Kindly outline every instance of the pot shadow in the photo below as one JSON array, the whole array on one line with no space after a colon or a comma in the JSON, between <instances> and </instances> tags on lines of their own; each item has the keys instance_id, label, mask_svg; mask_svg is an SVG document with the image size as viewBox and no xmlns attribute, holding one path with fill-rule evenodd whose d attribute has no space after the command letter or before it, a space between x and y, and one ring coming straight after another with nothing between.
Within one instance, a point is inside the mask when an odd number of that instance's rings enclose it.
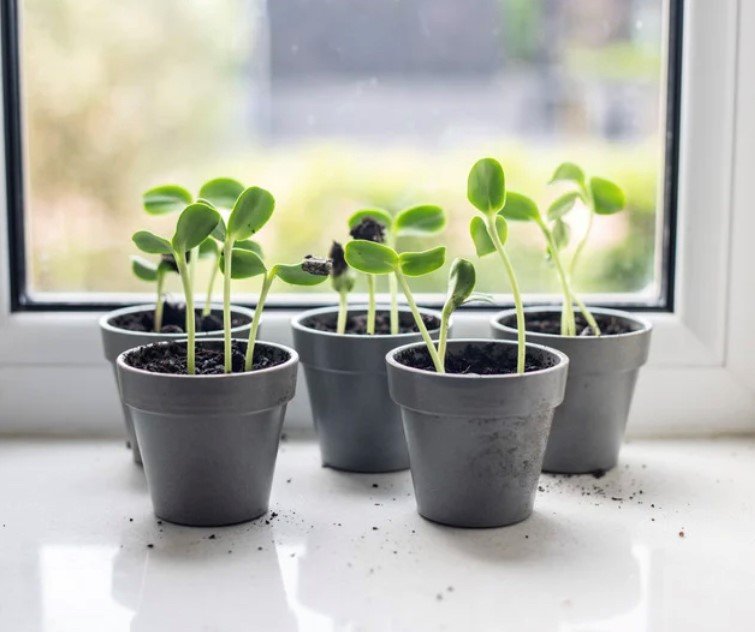
<instances>
[{"instance_id":1,"label":"pot shadow","mask_svg":"<svg viewBox=\"0 0 755 632\"><path fill-rule=\"evenodd\" d=\"M296 620L289 607L273 536L273 525L264 525L265 516L254 522L223 528L192 528L161 522L130 533L113 559L111 591L114 599L134 613L130 628L133 632L143 632L161 629L191 630L196 629L245 630L251 628L269 630L297 630Z\"/></svg>"}]
</instances>

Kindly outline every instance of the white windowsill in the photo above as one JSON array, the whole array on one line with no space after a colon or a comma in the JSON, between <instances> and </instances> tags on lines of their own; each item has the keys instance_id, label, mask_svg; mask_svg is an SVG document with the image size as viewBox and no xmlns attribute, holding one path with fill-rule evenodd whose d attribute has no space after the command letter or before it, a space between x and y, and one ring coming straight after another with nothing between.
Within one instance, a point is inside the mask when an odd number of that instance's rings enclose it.
<instances>
[{"instance_id":1,"label":"white windowsill","mask_svg":"<svg viewBox=\"0 0 755 632\"><path fill-rule=\"evenodd\" d=\"M0 525L0 593L0 628L17 632L155 630L341 630L346 629L439 630L680 630L747 630L755 616L751 588L755 582L755 547L750 526L755 518L754 440L682 441L644 441L626 445L618 468L597 481L592 475L568 478L543 475L533 517L509 528L482 530L453 529L428 522L416 513L409 472L361 476L321 468L315 442L291 437L281 445L270 507L278 514L236 527L199 529L157 523L152 511L142 470L132 464L123 444L105 441L8 440L0 444L0 495L4 500Z\"/></svg>"}]
</instances>

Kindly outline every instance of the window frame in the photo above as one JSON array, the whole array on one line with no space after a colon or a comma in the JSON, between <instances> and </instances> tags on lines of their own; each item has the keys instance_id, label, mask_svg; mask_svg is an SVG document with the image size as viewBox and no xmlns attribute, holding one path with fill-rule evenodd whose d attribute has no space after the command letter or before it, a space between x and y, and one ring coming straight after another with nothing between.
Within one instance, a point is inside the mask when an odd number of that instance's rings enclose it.
<instances>
[{"instance_id":1,"label":"window frame","mask_svg":"<svg viewBox=\"0 0 755 632\"><path fill-rule=\"evenodd\" d=\"M675 268L672 312L654 311L645 315L655 326L649 363L641 372L630 420L629 436L705 435L755 431L755 302L752 298L751 262L755 217L751 212L748 175L755 169L755 112L749 105L755 98L755 88L743 60L755 56L755 5L737 0L722 0L716 3L685 2L682 62L677 226L673 236ZM102 356L97 321L100 311L13 311L9 260L0 258L0 432L120 436L121 423L112 376ZM287 344L291 342L289 319L297 310L285 307L265 313L265 338ZM475 309L457 314L455 329L456 336L487 336L490 311ZM286 421L289 427L312 427L303 379ZM12 240L7 222L0 222L0 252L7 253ZM0 182L0 205L9 201L5 183ZM2 20L7 19L7 5L3 3Z\"/></svg>"}]
</instances>

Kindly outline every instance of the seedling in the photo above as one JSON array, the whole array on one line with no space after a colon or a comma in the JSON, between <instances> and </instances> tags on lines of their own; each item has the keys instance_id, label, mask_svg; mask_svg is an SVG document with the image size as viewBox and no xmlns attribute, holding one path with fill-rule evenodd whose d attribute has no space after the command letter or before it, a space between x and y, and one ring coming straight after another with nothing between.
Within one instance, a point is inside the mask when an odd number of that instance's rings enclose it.
<instances>
[{"instance_id":1,"label":"seedling","mask_svg":"<svg viewBox=\"0 0 755 632\"><path fill-rule=\"evenodd\" d=\"M329 252L329 258L331 262L331 280L334 290L338 293L339 299L339 307L336 332L344 335L347 321L348 307L348 293L353 289L354 283L354 279L350 269L344 257L344 251L342 245L338 242L334 241Z\"/></svg>"},{"instance_id":2,"label":"seedling","mask_svg":"<svg viewBox=\"0 0 755 632\"><path fill-rule=\"evenodd\" d=\"M155 186L143 194L143 206L150 215L162 215L181 211L195 199L186 188L173 184ZM223 177L213 179L205 183L200 189L197 201L204 203L227 215L233 208L238 198L244 191L244 186L236 180ZM211 259L211 272L202 313L203 317L211 313L211 303L214 286L217 275L220 249L214 239L208 237L189 255L189 266L191 285L194 289L197 260ZM255 242L247 241L235 244L239 247L251 248L261 254L261 248ZM215 235L221 234L219 229Z\"/></svg>"},{"instance_id":3,"label":"seedling","mask_svg":"<svg viewBox=\"0 0 755 632\"><path fill-rule=\"evenodd\" d=\"M394 216L382 209L364 209L356 212L349 218L348 223L352 236L356 239L364 239L386 243L390 247L395 250L398 238L411 236L418 237L424 237L441 232L446 226L446 214L440 207L432 205L420 205L405 209ZM390 320L391 334L396 335L399 331L398 304L398 289L395 277L391 275L388 279L391 305L390 310ZM383 239L373 239L369 234L375 234L375 228L364 221L369 219L372 224L378 223L382 228ZM368 313L368 333L374 333L374 278L370 295L373 312L373 331L369 332L369 309Z\"/></svg>"},{"instance_id":4,"label":"seedling","mask_svg":"<svg viewBox=\"0 0 755 632\"><path fill-rule=\"evenodd\" d=\"M353 268L368 275L389 275L395 278L398 286L402 289L418 329L427 347L437 373L444 373L444 366L424 323L407 281L407 277L420 277L435 271L443 265L445 260L445 247L441 246L421 252L406 252L399 254L390 246L376 242L358 239L348 243L345 248L345 260Z\"/></svg>"},{"instance_id":5,"label":"seedling","mask_svg":"<svg viewBox=\"0 0 755 632\"><path fill-rule=\"evenodd\" d=\"M562 248L568 244L568 225L564 222L564 218L574 207L577 201L581 201L589 211L587 227L575 250L569 266L569 272L572 279L591 232L595 215L611 215L621 211L626 207L626 196L623 190L613 182L599 177L592 177L588 181L582 169L574 163L566 162L558 166L549 183L564 182L571 183L575 188L563 194L550 205L547 214L548 219L552 221L554 235L559 234L565 235L562 241Z\"/></svg>"},{"instance_id":6,"label":"seedling","mask_svg":"<svg viewBox=\"0 0 755 632\"><path fill-rule=\"evenodd\" d=\"M450 266L446 300L443 306L438 344L438 356L445 367L446 347L451 317L454 311L466 303L479 300L492 302L492 297L473 292L476 281L476 273L473 263L466 259L456 258Z\"/></svg>"},{"instance_id":7,"label":"seedling","mask_svg":"<svg viewBox=\"0 0 755 632\"><path fill-rule=\"evenodd\" d=\"M542 216L535 202L526 196L510 191L506 196L504 205L498 213L509 221L532 221L538 226L546 240L548 254L556 269L564 296L561 321L561 334L565 336L577 336L576 325L573 305L576 304L596 336L601 334L600 328L592 314L584 303L572 290L570 277L563 264L560 253L568 241L568 226L562 221L555 221L552 230Z\"/></svg>"},{"instance_id":8,"label":"seedling","mask_svg":"<svg viewBox=\"0 0 755 632\"><path fill-rule=\"evenodd\" d=\"M185 207L178 219L175 232L170 241L147 231L140 231L134 234L132 238L137 247L144 252L151 254L172 255L175 261L184 291L185 301L187 345L187 370L190 375L195 373L195 316L193 296L187 258L187 253L198 247L214 230L221 218L218 212L206 203L192 203Z\"/></svg>"},{"instance_id":9,"label":"seedling","mask_svg":"<svg viewBox=\"0 0 755 632\"><path fill-rule=\"evenodd\" d=\"M499 162L492 158L484 158L474 164L468 178L468 200L484 215L485 219L475 215L470 224L470 233L478 256L482 257L496 252L500 258L510 283L515 305L517 324L517 373L523 373L525 366L525 323L522 297L513 267L504 247L507 239L508 230L507 223L502 214L502 210L513 194L507 193L505 183L505 174Z\"/></svg>"},{"instance_id":10,"label":"seedling","mask_svg":"<svg viewBox=\"0 0 755 632\"><path fill-rule=\"evenodd\" d=\"M169 272L175 271L175 263L163 257L157 264L138 256L131 256L132 273L138 278L144 281L151 282L156 284L156 303L154 315L154 332L160 332L162 328L162 324L164 303L164 283L165 275Z\"/></svg>"},{"instance_id":11,"label":"seedling","mask_svg":"<svg viewBox=\"0 0 755 632\"><path fill-rule=\"evenodd\" d=\"M225 251L221 257L221 266L227 279L232 278L236 279L247 278L264 275L263 283L255 310L245 356L244 371L252 371L254 350L261 317L267 296L274 280L278 278L289 284L301 286L312 286L324 282L330 274L331 266L329 260L317 259L308 256L299 264L276 264L268 269L260 256L252 250L237 248L231 248L229 258L226 258ZM230 353L226 353L226 363L230 357ZM233 223L229 222L229 231Z\"/></svg>"}]
</instances>

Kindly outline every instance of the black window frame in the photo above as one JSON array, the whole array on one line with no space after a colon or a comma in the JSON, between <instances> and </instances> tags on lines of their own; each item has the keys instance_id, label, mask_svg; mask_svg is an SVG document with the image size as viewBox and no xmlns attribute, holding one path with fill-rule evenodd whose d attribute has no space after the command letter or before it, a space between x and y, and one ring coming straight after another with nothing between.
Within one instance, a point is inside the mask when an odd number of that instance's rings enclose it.
<instances>
[{"instance_id":1,"label":"black window frame","mask_svg":"<svg viewBox=\"0 0 755 632\"><path fill-rule=\"evenodd\" d=\"M20 70L19 3L23 0L0 0L2 85L3 103L3 124L5 143L5 175L7 210L10 304L10 312L73 311L99 311L115 309L129 303L60 301L35 299L28 293L26 256L23 115ZM664 149L664 186L660 294L659 300L654 303L612 302L606 307L621 307L635 311L674 312L679 174L681 103L682 95L682 56L684 0L669 0L669 18L666 107L666 145ZM317 306L313 303L279 302L271 301L269 308L297 309ZM499 310L507 304L485 305L476 309Z\"/></svg>"}]
</instances>

